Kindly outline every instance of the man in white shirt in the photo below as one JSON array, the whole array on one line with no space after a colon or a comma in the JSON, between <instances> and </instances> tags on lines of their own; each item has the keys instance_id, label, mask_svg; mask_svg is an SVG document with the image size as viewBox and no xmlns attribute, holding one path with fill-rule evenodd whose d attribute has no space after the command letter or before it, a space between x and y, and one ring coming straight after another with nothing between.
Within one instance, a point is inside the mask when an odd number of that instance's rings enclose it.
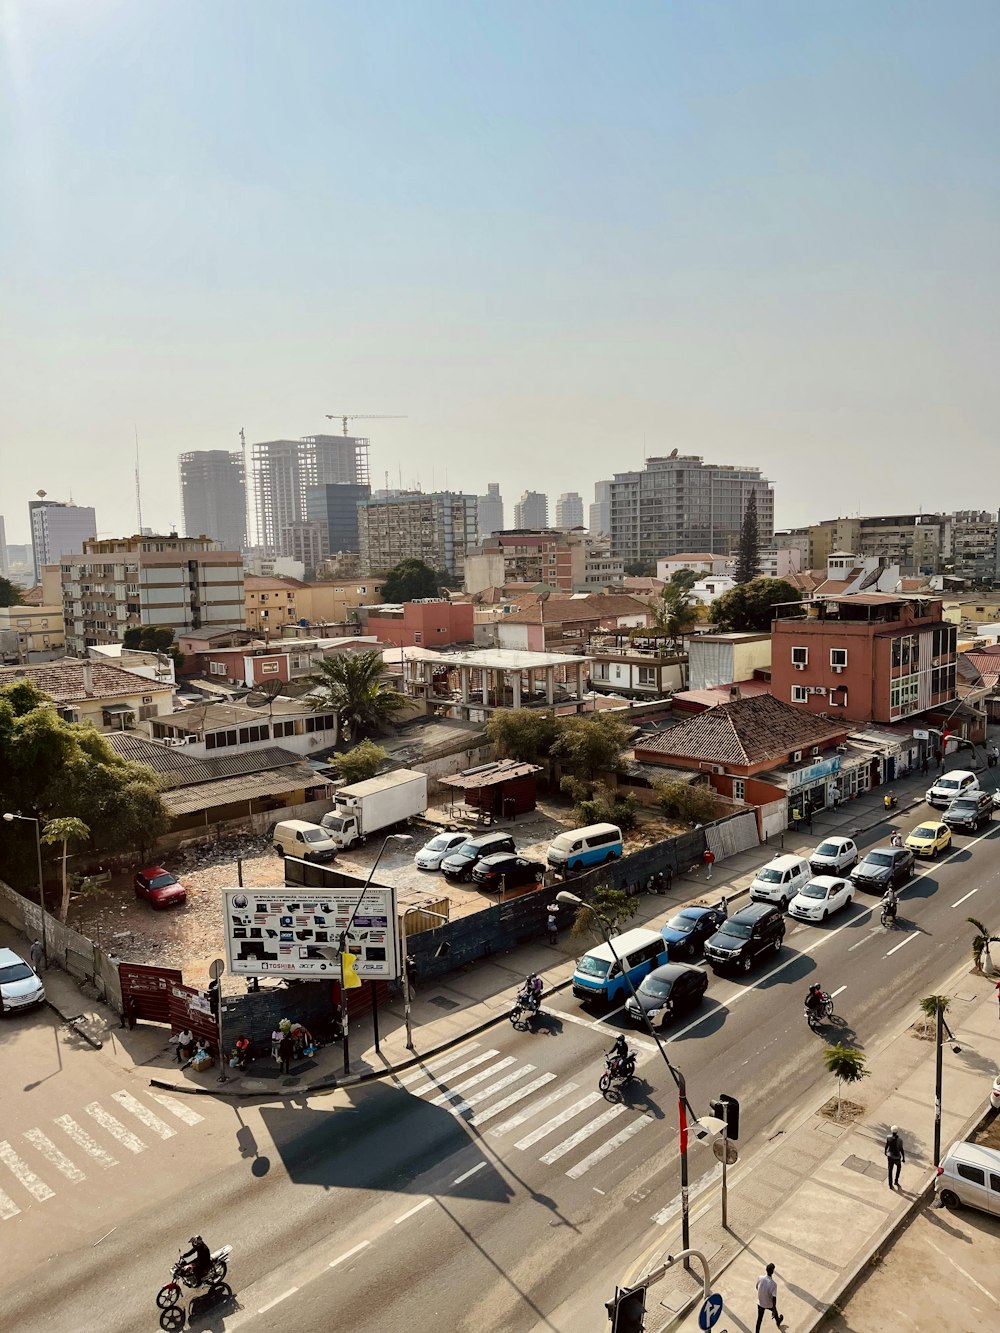
<instances>
[{"instance_id":1,"label":"man in white shirt","mask_svg":"<svg viewBox=\"0 0 1000 1333\"><path fill-rule=\"evenodd\" d=\"M782 1327L782 1319L777 1310L776 1300L777 1296L777 1285L773 1278L775 1265L771 1263L766 1266L765 1273L757 1281L756 1285L758 1305L758 1312L755 1333L760 1333L761 1326L765 1313L769 1311L778 1327Z\"/></svg>"}]
</instances>

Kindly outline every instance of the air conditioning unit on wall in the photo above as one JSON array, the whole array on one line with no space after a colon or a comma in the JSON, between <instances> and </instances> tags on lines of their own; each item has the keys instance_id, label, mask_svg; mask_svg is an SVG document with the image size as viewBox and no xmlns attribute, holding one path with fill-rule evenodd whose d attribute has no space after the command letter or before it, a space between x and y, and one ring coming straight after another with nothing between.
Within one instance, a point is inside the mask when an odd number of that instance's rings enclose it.
<instances>
[{"instance_id":1,"label":"air conditioning unit on wall","mask_svg":"<svg viewBox=\"0 0 1000 1333\"><path fill-rule=\"evenodd\" d=\"M831 666L834 673L842 673L846 669L844 665L840 664L835 664Z\"/></svg>"},{"instance_id":2,"label":"air conditioning unit on wall","mask_svg":"<svg viewBox=\"0 0 1000 1333\"><path fill-rule=\"evenodd\" d=\"M793 662L794 669L801 671L805 670L805 663Z\"/></svg>"},{"instance_id":3,"label":"air conditioning unit on wall","mask_svg":"<svg viewBox=\"0 0 1000 1333\"><path fill-rule=\"evenodd\" d=\"M802 761L802 752L803 751L799 750L792 753L792 762L796 763Z\"/></svg>"}]
</instances>

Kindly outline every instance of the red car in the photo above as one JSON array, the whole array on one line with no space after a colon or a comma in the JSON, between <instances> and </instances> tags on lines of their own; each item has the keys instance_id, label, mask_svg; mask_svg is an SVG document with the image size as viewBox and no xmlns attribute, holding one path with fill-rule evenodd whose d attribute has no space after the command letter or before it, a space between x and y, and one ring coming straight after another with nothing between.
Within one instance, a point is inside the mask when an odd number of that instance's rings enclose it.
<instances>
[{"instance_id":1,"label":"red car","mask_svg":"<svg viewBox=\"0 0 1000 1333\"><path fill-rule=\"evenodd\" d=\"M146 900L155 908L159 908L185 904L187 895L185 887L171 874L161 867L156 866L143 869L137 872L134 877L134 888L137 897Z\"/></svg>"}]
</instances>

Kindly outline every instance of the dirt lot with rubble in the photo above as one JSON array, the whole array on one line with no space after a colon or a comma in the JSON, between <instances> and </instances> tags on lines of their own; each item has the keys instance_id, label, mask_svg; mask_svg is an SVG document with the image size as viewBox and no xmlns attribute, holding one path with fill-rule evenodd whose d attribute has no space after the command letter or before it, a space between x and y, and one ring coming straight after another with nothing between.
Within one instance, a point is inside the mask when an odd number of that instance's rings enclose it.
<instances>
[{"instance_id":1,"label":"dirt lot with rubble","mask_svg":"<svg viewBox=\"0 0 1000 1333\"><path fill-rule=\"evenodd\" d=\"M269 838L237 835L217 841L192 844L157 861L183 881L189 896L184 907L158 911L134 896L130 874L116 875L109 886L71 904L70 924L104 949L128 961L181 968L186 984L205 987L211 960L223 956L221 890L238 886L237 860L241 861L243 882L247 887L283 887L282 864ZM450 818L447 808L431 807L426 818L411 825L412 844L389 843L378 867L378 881L397 887L399 909L446 899L453 919L495 904L497 895L444 879L443 875L418 871L412 856L440 829L469 827ZM571 806L557 801L543 801L535 811L493 828L512 831L519 853L543 862L552 837L574 826ZM684 831L684 825L671 822L655 811L639 810L639 827L624 839L627 854ZM335 864L347 874L367 875L382 844L376 836L370 843L339 854ZM244 981L224 976L223 992L243 992ZM470 834L487 830L472 826Z\"/></svg>"}]
</instances>

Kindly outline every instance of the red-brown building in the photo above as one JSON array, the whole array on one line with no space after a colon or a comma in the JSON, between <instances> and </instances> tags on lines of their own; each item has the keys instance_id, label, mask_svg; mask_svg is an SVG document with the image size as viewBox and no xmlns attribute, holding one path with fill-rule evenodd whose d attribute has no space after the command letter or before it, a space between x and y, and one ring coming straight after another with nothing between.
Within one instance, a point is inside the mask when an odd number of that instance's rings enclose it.
<instances>
[{"instance_id":1,"label":"red-brown building","mask_svg":"<svg viewBox=\"0 0 1000 1333\"><path fill-rule=\"evenodd\" d=\"M943 620L941 600L879 593L860 593L807 600L784 608L772 625L771 691L776 698L806 712L843 720L850 730L859 722L893 723L947 705L956 699L956 626Z\"/></svg>"},{"instance_id":2,"label":"red-brown building","mask_svg":"<svg viewBox=\"0 0 1000 1333\"><path fill-rule=\"evenodd\" d=\"M397 606L377 606L361 614L366 621L366 633L375 636L382 642L399 647L417 646L434 649L460 644L471 644L474 640L474 609L471 603L454 603L447 600L429 599L410 602Z\"/></svg>"}]
</instances>

